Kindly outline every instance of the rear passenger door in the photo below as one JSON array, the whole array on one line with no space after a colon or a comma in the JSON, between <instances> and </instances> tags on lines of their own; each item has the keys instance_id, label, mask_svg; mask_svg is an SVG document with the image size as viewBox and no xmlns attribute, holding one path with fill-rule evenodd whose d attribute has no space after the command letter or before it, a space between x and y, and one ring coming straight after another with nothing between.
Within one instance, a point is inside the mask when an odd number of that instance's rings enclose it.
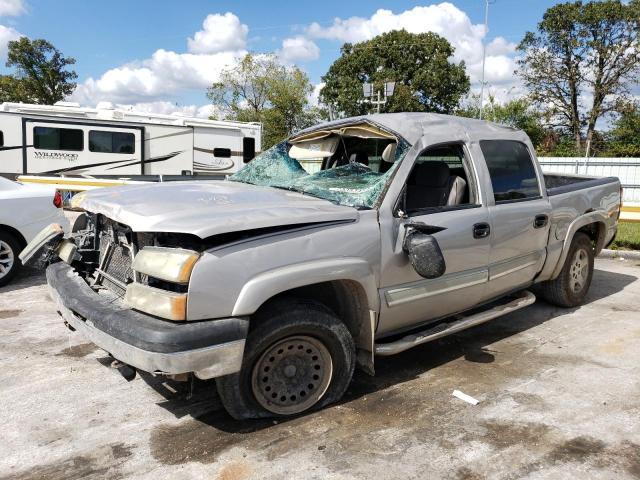
<instances>
[{"instance_id":1,"label":"rear passenger door","mask_svg":"<svg viewBox=\"0 0 640 480\"><path fill-rule=\"evenodd\" d=\"M493 297L526 285L531 282L544 263L546 256L551 208L547 198L541 174L536 167L528 146L523 142L512 140L484 140L479 142L485 160L493 191L493 205L489 205L490 232L489 279L488 297Z\"/></svg>"}]
</instances>

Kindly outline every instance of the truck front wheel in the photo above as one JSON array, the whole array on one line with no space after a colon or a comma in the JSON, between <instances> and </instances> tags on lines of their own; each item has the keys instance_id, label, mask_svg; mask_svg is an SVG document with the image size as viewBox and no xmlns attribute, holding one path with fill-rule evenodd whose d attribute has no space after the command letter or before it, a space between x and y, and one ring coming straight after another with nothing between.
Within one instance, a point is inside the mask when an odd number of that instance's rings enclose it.
<instances>
[{"instance_id":1,"label":"truck front wheel","mask_svg":"<svg viewBox=\"0 0 640 480\"><path fill-rule=\"evenodd\" d=\"M561 272L556 279L538 284L533 291L551 304L563 307L574 307L583 303L591 283L594 267L594 249L590 238L582 232L577 232L574 237Z\"/></svg>"},{"instance_id":2,"label":"truck front wheel","mask_svg":"<svg viewBox=\"0 0 640 480\"><path fill-rule=\"evenodd\" d=\"M296 415L313 409L317 409L340 399L350 383L355 366L355 347L353 339L345 325L329 309L318 303L295 299L283 299L273 303L253 318L254 325L247 338L242 368L240 372L217 379L218 392L227 411L236 419Z\"/></svg>"}]
</instances>

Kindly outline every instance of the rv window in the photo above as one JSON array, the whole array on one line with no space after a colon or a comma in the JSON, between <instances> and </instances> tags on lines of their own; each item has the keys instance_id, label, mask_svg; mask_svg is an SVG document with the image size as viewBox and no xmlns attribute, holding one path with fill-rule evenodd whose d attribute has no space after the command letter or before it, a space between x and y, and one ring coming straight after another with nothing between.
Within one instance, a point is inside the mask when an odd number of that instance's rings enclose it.
<instances>
[{"instance_id":1,"label":"rv window","mask_svg":"<svg viewBox=\"0 0 640 480\"><path fill-rule=\"evenodd\" d=\"M4 132L0 131L0 147L3 147L4 145L4 138L3 133Z\"/></svg>"},{"instance_id":2,"label":"rv window","mask_svg":"<svg viewBox=\"0 0 640 480\"><path fill-rule=\"evenodd\" d=\"M131 154L135 152L135 137L133 133L129 133L108 131L91 130L89 133L89 149L91 152L106 153L110 153Z\"/></svg>"},{"instance_id":3,"label":"rv window","mask_svg":"<svg viewBox=\"0 0 640 480\"><path fill-rule=\"evenodd\" d=\"M250 161L254 158L256 153L255 148L255 138L251 137L243 137L243 159L244 163L248 163Z\"/></svg>"},{"instance_id":4,"label":"rv window","mask_svg":"<svg viewBox=\"0 0 640 480\"><path fill-rule=\"evenodd\" d=\"M214 148L213 153L214 157L229 158L231 157L231 150L228 148Z\"/></svg>"},{"instance_id":5,"label":"rv window","mask_svg":"<svg viewBox=\"0 0 640 480\"><path fill-rule=\"evenodd\" d=\"M63 150L76 151L82 151L84 147L83 131L79 129L70 129L62 128L42 127L34 127L33 133L34 141L34 147L37 149Z\"/></svg>"}]
</instances>

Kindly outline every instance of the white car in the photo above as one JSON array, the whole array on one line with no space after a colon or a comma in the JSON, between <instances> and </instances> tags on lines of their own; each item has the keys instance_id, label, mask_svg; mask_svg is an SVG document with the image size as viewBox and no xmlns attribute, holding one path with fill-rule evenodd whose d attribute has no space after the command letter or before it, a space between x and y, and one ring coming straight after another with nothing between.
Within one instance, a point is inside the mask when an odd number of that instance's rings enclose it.
<instances>
[{"instance_id":1,"label":"white car","mask_svg":"<svg viewBox=\"0 0 640 480\"><path fill-rule=\"evenodd\" d=\"M0 177L0 287L7 285L22 265L18 257L21 251L43 228L52 223L58 223L66 229L68 222L64 216L60 194L53 187L33 185L26 185Z\"/></svg>"}]
</instances>

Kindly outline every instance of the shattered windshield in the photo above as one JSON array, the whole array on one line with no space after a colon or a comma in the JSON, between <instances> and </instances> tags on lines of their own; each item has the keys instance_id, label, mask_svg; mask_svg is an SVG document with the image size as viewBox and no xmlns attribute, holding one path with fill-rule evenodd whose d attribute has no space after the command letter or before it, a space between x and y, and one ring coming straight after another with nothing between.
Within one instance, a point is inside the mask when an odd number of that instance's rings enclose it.
<instances>
[{"instance_id":1,"label":"shattered windshield","mask_svg":"<svg viewBox=\"0 0 640 480\"><path fill-rule=\"evenodd\" d=\"M361 208L372 208L377 202L401 160L409 149L409 145L401 139L396 147L394 157L383 173L382 162L375 163L375 157L371 157L371 164L368 156L365 164L355 161L336 162L336 166L311 173L305 161L301 162L289 156L291 146L287 141L277 144L259 155L237 173L229 177L230 181L240 182L289 190L325 199L337 204Z\"/></svg>"}]
</instances>

